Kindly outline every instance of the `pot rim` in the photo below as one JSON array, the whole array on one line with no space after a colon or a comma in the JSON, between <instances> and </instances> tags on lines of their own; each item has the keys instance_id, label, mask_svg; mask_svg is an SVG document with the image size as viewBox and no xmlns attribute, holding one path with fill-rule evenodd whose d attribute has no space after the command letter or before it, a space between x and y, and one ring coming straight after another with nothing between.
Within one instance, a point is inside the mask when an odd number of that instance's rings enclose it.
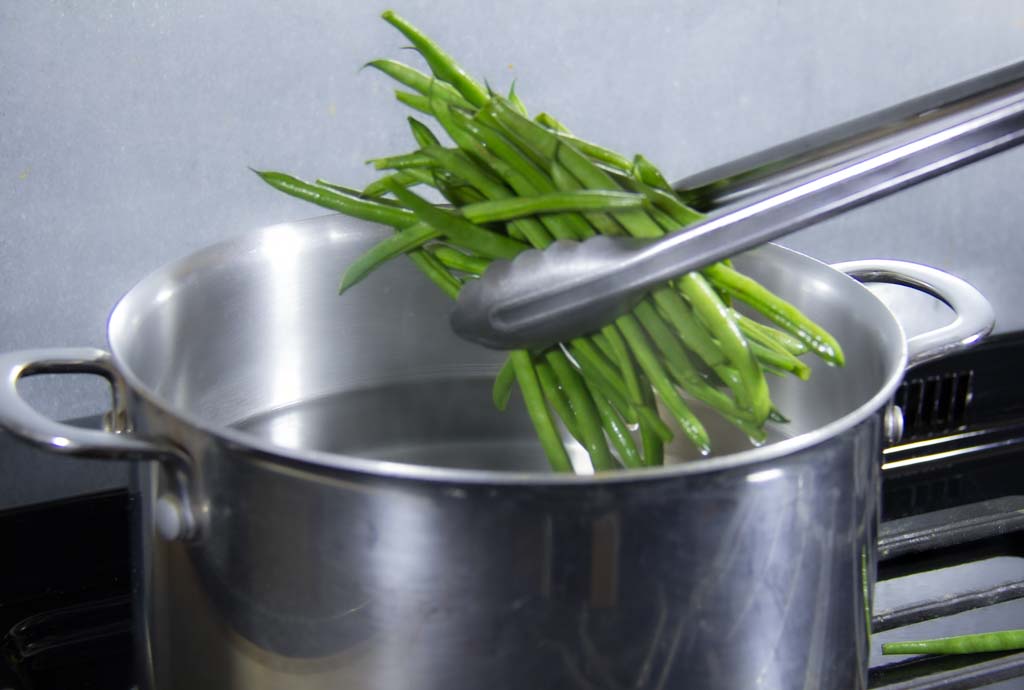
<instances>
[{"instance_id":1,"label":"pot rim","mask_svg":"<svg viewBox=\"0 0 1024 690\"><path fill-rule=\"evenodd\" d=\"M893 397L905 374L908 360L907 338L902 326L886 305L865 286L827 264L800 252L772 243L770 250L796 255L843 277L880 304L900 334L896 361L887 379L869 400L842 416L811 431L743 451L651 468L612 471L587 475L452 468L409 464L317 450L301 450L284 447L231 427L207 424L201 419L171 405L140 380L118 352L113 335L116 324L132 297L147 284L160 283L195 266L246 252L267 235L284 226L311 233L329 232L340 216L333 214L294 222L267 226L209 246L185 257L171 262L148 274L116 303L108 318L107 337L113 364L133 392L160 412L197 430L240 447L263 460L315 469L335 470L387 478L461 484L576 486L655 480L721 471L746 466L754 467L818 445L855 427L880 411ZM345 219L346 225L361 227L378 227Z\"/></svg>"}]
</instances>

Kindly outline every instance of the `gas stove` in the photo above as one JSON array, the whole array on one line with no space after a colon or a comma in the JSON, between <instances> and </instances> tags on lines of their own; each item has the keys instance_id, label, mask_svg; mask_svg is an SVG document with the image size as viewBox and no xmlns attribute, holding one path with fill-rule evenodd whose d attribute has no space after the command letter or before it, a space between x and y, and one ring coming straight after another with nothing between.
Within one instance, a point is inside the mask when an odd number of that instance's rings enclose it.
<instances>
[{"instance_id":1,"label":"gas stove","mask_svg":"<svg viewBox=\"0 0 1024 690\"><path fill-rule=\"evenodd\" d=\"M871 688L890 690L976 688L1024 688L1024 652L937 657L881 656L881 643L1024 627L1024 394L1024 332L993 337L979 347L912 370L895 400L904 412L904 437L883 453L883 521L879 546L880 560L873 615ZM132 564L129 544L134 498L128 490L118 490L0 512L0 541L6 567L0 569L0 690L127 690L136 684L132 655Z\"/></svg>"}]
</instances>

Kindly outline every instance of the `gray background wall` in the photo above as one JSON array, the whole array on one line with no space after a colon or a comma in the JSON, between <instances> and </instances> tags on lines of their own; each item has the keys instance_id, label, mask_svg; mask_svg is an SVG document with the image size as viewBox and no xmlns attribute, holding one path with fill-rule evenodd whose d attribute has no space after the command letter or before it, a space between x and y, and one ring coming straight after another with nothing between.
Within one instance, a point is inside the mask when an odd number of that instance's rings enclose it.
<instances>
[{"instance_id":1,"label":"gray background wall","mask_svg":"<svg viewBox=\"0 0 1024 690\"><path fill-rule=\"evenodd\" d=\"M471 71L504 89L514 77L527 104L557 114L578 133L624 152L643 152L675 178L1024 57L1024 4L1018 0L920 0L825 3L814 0L690 0L675 2L425 2L264 2L8 0L0 8L0 351L39 346L103 345L106 314L121 294L158 265L250 228L317 214L321 211L273 192L247 171L246 166L282 169L307 177L324 176L356 186L372 178L364 159L408 149L403 109L391 99L387 80L358 66L376 56L411 58L397 34L376 17L391 5L449 47ZM954 271L974 282L995 302L1001 330L1022 329L1019 224L1024 208L1020 185L1024 151L1020 149L791 237L786 243L828 261L873 256L915 259ZM47 458L0 438L0 508L124 483L124 467ZM37 406L62 419L101 411L104 387L96 382L48 380L25 386Z\"/></svg>"}]
</instances>

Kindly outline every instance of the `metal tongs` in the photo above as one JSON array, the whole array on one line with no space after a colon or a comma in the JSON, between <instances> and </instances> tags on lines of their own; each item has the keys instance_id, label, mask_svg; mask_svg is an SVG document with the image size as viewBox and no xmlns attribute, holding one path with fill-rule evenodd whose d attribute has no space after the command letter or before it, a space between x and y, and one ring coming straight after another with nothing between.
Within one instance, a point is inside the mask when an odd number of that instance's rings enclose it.
<instances>
[{"instance_id":1,"label":"metal tongs","mask_svg":"<svg viewBox=\"0 0 1024 690\"><path fill-rule=\"evenodd\" d=\"M675 190L697 210L714 212L701 222L655 242L600 236L579 243L560 241L543 250L527 250L511 261L493 261L482 277L463 286L451 317L452 328L462 337L498 349L544 346L598 329L635 305L648 288L1024 142L1024 61L1009 66L676 182Z\"/></svg>"}]
</instances>

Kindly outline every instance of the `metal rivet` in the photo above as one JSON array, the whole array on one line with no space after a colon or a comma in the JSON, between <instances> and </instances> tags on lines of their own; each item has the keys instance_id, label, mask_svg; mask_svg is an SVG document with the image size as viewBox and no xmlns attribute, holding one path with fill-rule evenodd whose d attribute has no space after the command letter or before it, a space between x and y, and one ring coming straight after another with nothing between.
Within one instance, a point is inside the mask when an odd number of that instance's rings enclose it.
<instances>
[{"instance_id":1,"label":"metal rivet","mask_svg":"<svg viewBox=\"0 0 1024 690\"><path fill-rule=\"evenodd\" d=\"M155 521L157 533L166 540L171 541L176 540L184 536L185 524L181 506L177 499L172 496L163 496L158 499L155 509Z\"/></svg>"},{"instance_id":2,"label":"metal rivet","mask_svg":"<svg viewBox=\"0 0 1024 690\"><path fill-rule=\"evenodd\" d=\"M889 444L896 444L902 439L904 431L904 416L902 410L899 406L894 404L887 408L884 415L883 427L885 436Z\"/></svg>"}]
</instances>

